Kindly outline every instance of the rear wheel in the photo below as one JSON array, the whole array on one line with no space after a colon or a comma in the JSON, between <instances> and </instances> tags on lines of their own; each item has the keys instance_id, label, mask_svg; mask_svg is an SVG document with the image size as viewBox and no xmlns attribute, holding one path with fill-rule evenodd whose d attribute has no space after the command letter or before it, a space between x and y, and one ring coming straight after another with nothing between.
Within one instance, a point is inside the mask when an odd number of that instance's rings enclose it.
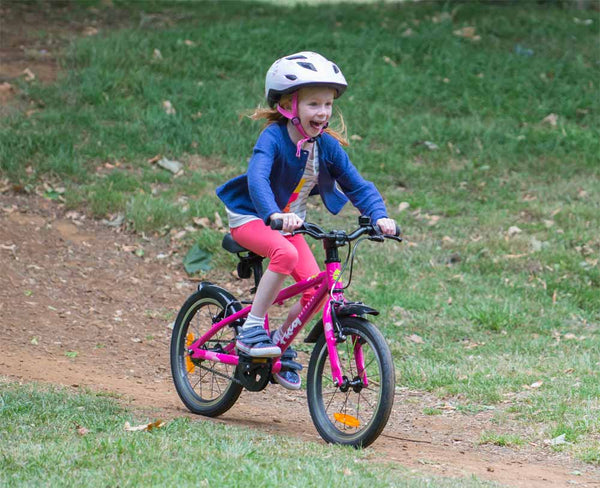
<instances>
[{"instance_id":1,"label":"rear wheel","mask_svg":"<svg viewBox=\"0 0 600 488\"><path fill-rule=\"evenodd\" d=\"M234 312L220 293L206 295L206 293L196 292L185 303L179 313L174 325L170 347L172 375L176 389L181 399L188 409L194 413L209 416L218 416L231 408L240 396L243 387L233 379L236 366L222 363L191 358L188 351L190 345L209 330L214 324ZM226 325L201 347L204 349L220 353L232 351L232 346L235 340L235 329Z\"/></svg>"},{"instance_id":2,"label":"rear wheel","mask_svg":"<svg viewBox=\"0 0 600 488\"><path fill-rule=\"evenodd\" d=\"M363 447L370 445L380 435L388 420L394 400L395 375L393 362L389 348L383 336L376 327L364 319L356 317L344 317L340 321L346 341L337 345L337 349L344 381L343 385L335 385L331 376L331 366L324 334L319 338L312 353L309 364L307 382L307 394L309 410L314 424L323 439L331 443Z\"/></svg>"}]
</instances>

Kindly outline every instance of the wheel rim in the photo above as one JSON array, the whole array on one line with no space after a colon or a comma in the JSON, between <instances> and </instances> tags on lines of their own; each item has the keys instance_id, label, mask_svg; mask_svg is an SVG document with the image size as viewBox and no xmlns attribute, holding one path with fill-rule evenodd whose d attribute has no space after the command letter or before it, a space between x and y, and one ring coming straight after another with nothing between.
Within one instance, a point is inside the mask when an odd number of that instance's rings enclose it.
<instances>
[{"instance_id":1,"label":"wheel rim","mask_svg":"<svg viewBox=\"0 0 600 488\"><path fill-rule=\"evenodd\" d=\"M321 352L318 375L319 381L320 399L322 410L330 425L340 435L351 438L360 436L371 426L376 419L381 401L382 389L381 385L382 365L371 341L357 331L345 331L347 339L344 343L338 344L338 353L342 370L345 378L345 385L335 386L330 374L331 369L329 357L325 347ZM363 380L365 376L357 369L356 356L353 345L357 340L360 344L366 376L366 385Z\"/></svg>"},{"instance_id":2,"label":"wheel rim","mask_svg":"<svg viewBox=\"0 0 600 488\"><path fill-rule=\"evenodd\" d=\"M223 307L216 301L209 299L205 299L198 302L196 306L190 308L183 320L183 326L180 331L179 338L179 364L180 376L186 388L196 401L207 404L217 403L228 391L232 384L231 378L234 374L235 366L222 363L192 359L187 351L188 347L198 338L205 334L215 322L223 318ZM202 346L203 349L223 351L235 338L235 331L229 327L224 327Z\"/></svg>"}]
</instances>

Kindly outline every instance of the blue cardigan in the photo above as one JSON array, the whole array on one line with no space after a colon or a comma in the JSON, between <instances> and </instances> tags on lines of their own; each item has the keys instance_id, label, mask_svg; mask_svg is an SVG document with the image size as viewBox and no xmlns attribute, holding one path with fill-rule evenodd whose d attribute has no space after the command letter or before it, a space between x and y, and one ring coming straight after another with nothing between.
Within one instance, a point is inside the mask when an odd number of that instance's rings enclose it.
<instances>
[{"instance_id":1,"label":"blue cardigan","mask_svg":"<svg viewBox=\"0 0 600 488\"><path fill-rule=\"evenodd\" d=\"M246 173L230 180L216 189L217 195L231 211L245 215L256 215L268 225L271 214L281 212L288 202L303 175L309 151L302 150L300 158L296 158L296 146L291 140L285 122L268 125L258 138ZM324 132L317 140L319 160L318 184L313 189L310 195L319 194L328 210L336 215L349 200L358 208L362 215L369 216L374 224L378 219L387 217L385 204L374 184L362 178L337 140Z\"/></svg>"}]
</instances>

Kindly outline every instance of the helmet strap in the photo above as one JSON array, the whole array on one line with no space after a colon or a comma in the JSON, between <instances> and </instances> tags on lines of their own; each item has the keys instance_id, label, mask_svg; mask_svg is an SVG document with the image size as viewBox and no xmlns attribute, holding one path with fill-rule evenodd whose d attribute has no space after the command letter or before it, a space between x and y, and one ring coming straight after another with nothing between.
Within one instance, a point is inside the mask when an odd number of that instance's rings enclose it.
<instances>
[{"instance_id":1,"label":"helmet strap","mask_svg":"<svg viewBox=\"0 0 600 488\"><path fill-rule=\"evenodd\" d=\"M296 157L300 157L301 152L302 144L306 142L313 142L317 139L309 136L306 132L302 126L300 119L298 116L298 93L297 91L292 94L292 112L285 110L278 102L277 107L277 111L292 122L292 123L298 131L303 137L303 138L298 141L297 146ZM321 130L321 134L328 124L326 124Z\"/></svg>"}]
</instances>

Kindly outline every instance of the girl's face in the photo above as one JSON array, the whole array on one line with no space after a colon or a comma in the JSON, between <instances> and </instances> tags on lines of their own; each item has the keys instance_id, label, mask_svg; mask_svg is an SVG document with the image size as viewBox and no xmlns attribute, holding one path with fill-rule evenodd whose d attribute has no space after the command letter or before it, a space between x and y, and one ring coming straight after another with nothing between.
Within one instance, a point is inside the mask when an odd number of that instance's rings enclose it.
<instances>
[{"instance_id":1,"label":"girl's face","mask_svg":"<svg viewBox=\"0 0 600 488\"><path fill-rule=\"evenodd\" d=\"M324 87L307 87L299 90L298 103L298 114L303 128L310 137L315 137L319 135L322 129L329 120L332 114L333 101L335 92L332 88Z\"/></svg>"}]
</instances>

